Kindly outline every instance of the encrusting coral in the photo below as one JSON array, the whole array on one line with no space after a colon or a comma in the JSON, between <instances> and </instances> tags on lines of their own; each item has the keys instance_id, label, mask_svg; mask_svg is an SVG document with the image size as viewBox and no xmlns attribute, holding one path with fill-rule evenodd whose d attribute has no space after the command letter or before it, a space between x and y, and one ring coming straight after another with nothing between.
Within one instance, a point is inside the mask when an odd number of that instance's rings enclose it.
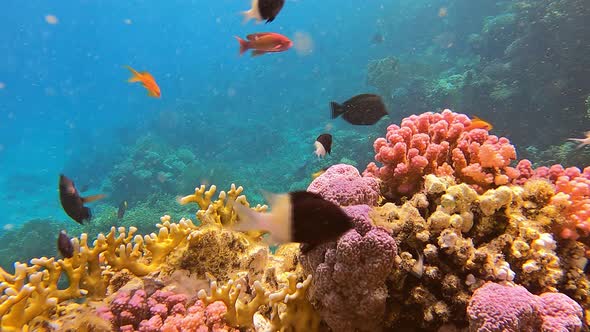
<instances>
[{"instance_id":1,"label":"encrusting coral","mask_svg":"<svg viewBox=\"0 0 590 332\"><path fill-rule=\"evenodd\" d=\"M521 286L508 284L504 285L488 282L475 291L469 302L467 312L469 319L470 330L475 331L579 331L583 324L582 320L583 316L582 308L574 301L562 293L544 293L539 296L534 295Z\"/></svg>"}]
</instances>

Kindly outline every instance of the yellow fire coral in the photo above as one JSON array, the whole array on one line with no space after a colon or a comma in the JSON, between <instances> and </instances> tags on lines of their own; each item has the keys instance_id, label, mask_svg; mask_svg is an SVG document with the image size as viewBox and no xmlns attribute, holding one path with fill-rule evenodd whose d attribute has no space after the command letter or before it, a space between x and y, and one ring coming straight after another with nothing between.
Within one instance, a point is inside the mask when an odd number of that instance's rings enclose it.
<instances>
[{"instance_id":1,"label":"yellow fire coral","mask_svg":"<svg viewBox=\"0 0 590 332\"><path fill-rule=\"evenodd\" d=\"M245 292L246 280L242 278L236 281L230 280L220 288L215 280L211 282L211 294L209 295L203 290L199 292L198 296L200 300L207 304L217 301L223 301L229 309L226 318L233 326L253 328L255 325L264 326L270 331L305 331L313 332L319 329L320 318L306 298L305 293L311 282L311 274L302 282L297 282L297 274L289 273L286 278L286 284L276 292L271 292L265 289L260 281L255 281L252 286L253 292L249 294ZM256 315L260 306L271 306L270 320Z\"/></svg>"},{"instance_id":2,"label":"yellow fire coral","mask_svg":"<svg viewBox=\"0 0 590 332\"><path fill-rule=\"evenodd\" d=\"M159 232L144 236L136 235L137 230L134 226L127 229L113 227L107 235L100 234L91 246L88 242L88 237L85 233L78 238L72 239L74 254L72 258L58 259L45 257L31 260L31 265L16 263L14 275L0 268L0 330L5 331L26 331L32 318L49 314L60 302L83 297L98 299L104 298L113 271L127 270L134 276L144 276L152 272L161 270L173 257L178 248L203 241L207 234L226 234L220 228L207 229L207 227L235 224L236 217L228 203L232 201L249 206L245 196L241 195L243 188L233 185L227 193L221 191L217 199L212 201L217 188L213 186L207 190L204 186L196 189L195 194L182 198L181 203L196 202L200 208L197 215L201 222L208 226L195 226L191 220L183 219L176 223L171 223L169 216L161 217L161 223L157 225ZM238 242L246 242L246 247L256 241L256 236L247 238L239 235ZM250 255L251 260L267 255L267 251L252 251ZM58 281L65 276L68 280L68 288L58 289ZM265 210L266 206L256 206L257 211ZM221 241L219 249L228 243ZM239 266L248 270L248 264Z\"/></svg>"}]
</instances>

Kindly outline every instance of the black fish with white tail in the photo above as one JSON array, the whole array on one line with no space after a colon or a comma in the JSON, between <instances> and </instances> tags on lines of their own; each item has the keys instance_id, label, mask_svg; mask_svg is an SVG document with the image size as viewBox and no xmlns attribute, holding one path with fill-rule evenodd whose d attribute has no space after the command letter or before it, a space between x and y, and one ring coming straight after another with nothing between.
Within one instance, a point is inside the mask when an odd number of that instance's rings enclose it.
<instances>
[{"instance_id":1,"label":"black fish with white tail","mask_svg":"<svg viewBox=\"0 0 590 332\"><path fill-rule=\"evenodd\" d=\"M61 173L59 181L59 194L62 207L68 216L69 216L78 223L82 224L86 221L90 220L92 215L90 209L83 204L98 200L104 197L104 195L96 195L85 197L81 197L73 181Z\"/></svg>"},{"instance_id":2,"label":"black fish with white tail","mask_svg":"<svg viewBox=\"0 0 590 332\"><path fill-rule=\"evenodd\" d=\"M119 206L117 211L117 215L118 219L122 219L124 216L128 206L127 201L122 201Z\"/></svg>"},{"instance_id":3,"label":"black fish with white tail","mask_svg":"<svg viewBox=\"0 0 590 332\"><path fill-rule=\"evenodd\" d=\"M73 257L74 249L73 244L72 246L71 240L67 234L63 229L59 234L57 242L57 247L61 255L65 258L69 258Z\"/></svg>"},{"instance_id":4,"label":"black fish with white tail","mask_svg":"<svg viewBox=\"0 0 590 332\"><path fill-rule=\"evenodd\" d=\"M341 104L334 102L330 102L331 110L331 115L332 119L342 116L344 120L354 125L372 125L376 123L384 116L388 114L386 107L380 96L373 94L362 94L355 96Z\"/></svg>"},{"instance_id":5,"label":"black fish with white tail","mask_svg":"<svg viewBox=\"0 0 590 332\"><path fill-rule=\"evenodd\" d=\"M247 207L237 203L232 204L239 218L239 222L233 229L240 231L246 231L261 230L269 232L268 244L280 244L296 242L310 245L311 247L334 240L353 227L352 220L339 206L322 198L319 194L303 191L297 191L284 194L271 194L268 199L272 209L270 213L257 212Z\"/></svg>"},{"instance_id":6,"label":"black fish with white tail","mask_svg":"<svg viewBox=\"0 0 590 332\"><path fill-rule=\"evenodd\" d=\"M273 21L279 13L284 5L285 0L252 0L252 7L250 10L242 12L242 14L244 17L244 23L248 22L250 19L254 19L258 21L266 20L266 23L269 23Z\"/></svg>"},{"instance_id":7,"label":"black fish with white tail","mask_svg":"<svg viewBox=\"0 0 590 332\"><path fill-rule=\"evenodd\" d=\"M315 154L319 157L325 157L326 153L331 154L332 140L332 135L330 134L323 134L319 135L314 143L315 150Z\"/></svg>"}]
</instances>

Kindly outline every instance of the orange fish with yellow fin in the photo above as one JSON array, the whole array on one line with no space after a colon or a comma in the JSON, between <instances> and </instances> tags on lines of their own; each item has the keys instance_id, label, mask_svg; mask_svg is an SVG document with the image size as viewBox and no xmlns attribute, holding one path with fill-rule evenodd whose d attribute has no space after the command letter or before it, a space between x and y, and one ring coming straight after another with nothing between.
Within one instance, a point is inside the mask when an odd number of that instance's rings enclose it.
<instances>
[{"instance_id":1,"label":"orange fish with yellow fin","mask_svg":"<svg viewBox=\"0 0 590 332\"><path fill-rule=\"evenodd\" d=\"M478 116L473 116L471 120L471 124L464 129L467 131L469 131L473 129L484 129L488 131L492 131L493 127L490 123L477 117Z\"/></svg>"},{"instance_id":2,"label":"orange fish with yellow fin","mask_svg":"<svg viewBox=\"0 0 590 332\"><path fill-rule=\"evenodd\" d=\"M148 95L155 98L160 98L161 94L160 89L155 80L153 76L148 72L139 72L128 66L125 67L130 70L133 76L129 78L128 82L130 83L141 82L144 87L148 90Z\"/></svg>"}]
</instances>

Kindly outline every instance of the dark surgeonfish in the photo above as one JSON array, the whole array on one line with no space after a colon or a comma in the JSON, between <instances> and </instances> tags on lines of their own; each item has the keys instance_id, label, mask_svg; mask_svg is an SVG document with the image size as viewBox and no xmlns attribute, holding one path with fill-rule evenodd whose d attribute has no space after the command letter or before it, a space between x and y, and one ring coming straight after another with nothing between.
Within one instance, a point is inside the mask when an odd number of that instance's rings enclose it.
<instances>
[{"instance_id":1,"label":"dark surgeonfish","mask_svg":"<svg viewBox=\"0 0 590 332\"><path fill-rule=\"evenodd\" d=\"M244 17L244 23L248 22L250 19L254 19L258 21L266 20L266 23L269 23L273 21L279 13L284 5L285 0L252 0L252 7L250 10L242 12L242 14Z\"/></svg>"},{"instance_id":2,"label":"dark surgeonfish","mask_svg":"<svg viewBox=\"0 0 590 332\"><path fill-rule=\"evenodd\" d=\"M355 96L341 104L334 102L330 102L331 110L331 115L332 119L342 116L344 120L354 125L372 125L376 123L384 116L388 114L387 110L380 96L373 94L362 94Z\"/></svg>"},{"instance_id":3,"label":"dark surgeonfish","mask_svg":"<svg viewBox=\"0 0 590 332\"><path fill-rule=\"evenodd\" d=\"M127 207L128 206L127 201L122 201L119 206L117 211L117 215L118 219L122 219L124 217Z\"/></svg>"},{"instance_id":4,"label":"dark surgeonfish","mask_svg":"<svg viewBox=\"0 0 590 332\"><path fill-rule=\"evenodd\" d=\"M85 221L91 220L91 212L89 208L84 206L84 204L98 200L104 197L106 195L96 195L85 197L81 197L73 181L64 175L60 173L59 186L59 193L61 205L64 210L72 219L81 224Z\"/></svg>"},{"instance_id":5,"label":"dark surgeonfish","mask_svg":"<svg viewBox=\"0 0 590 332\"><path fill-rule=\"evenodd\" d=\"M331 154L332 139L332 135L328 134L323 134L319 135L314 143L315 150L315 154L319 157L325 157L326 153Z\"/></svg>"},{"instance_id":6,"label":"dark surgeonfish","mask_svg":"<svg viewBox=\"0 0 590 332\"><path fill-rule=\"evenodd\" d=\"M73 257L74 248L71 242L71 240L67 234L66 231L62 230L59 234L57 242L57 247L61 255L65 258L69 258Z\"/></svg>"},{"instance_id":7,"label":"dark surgeonfish","mask_svg":"<svg viewBox=\"0 0 590 332\"><path fill-rule=\"evenodd\" d=\"M269 237L267 241L270 245L295 242L307 244L311 247L334 240L353 227L351 218L337 205L324 199L318 194L305 191L297 191L284 194L267 194L272 209L271 213L258 212L238 203L234 203L233 207L240 219L239 223L232 227L237 231L248 231L261 230L269 232Z\"/></svg>"}]
</instances>

